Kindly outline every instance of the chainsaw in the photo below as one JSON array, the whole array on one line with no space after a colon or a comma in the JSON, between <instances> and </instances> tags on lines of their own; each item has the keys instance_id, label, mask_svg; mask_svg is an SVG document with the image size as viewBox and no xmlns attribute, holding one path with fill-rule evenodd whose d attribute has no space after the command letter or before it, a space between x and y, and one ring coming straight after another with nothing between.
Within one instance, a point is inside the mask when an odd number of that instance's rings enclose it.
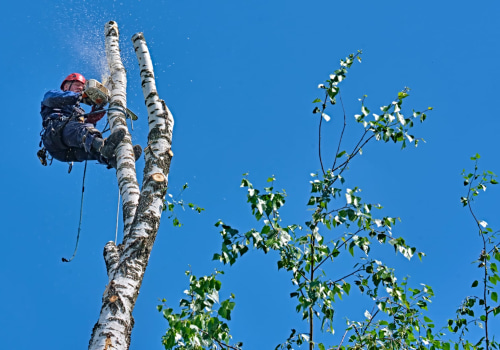
<instances>
[{"instance_id":1,"label":"chainsaw","mask_svg":"<svg viewBox=\"0 0 500 350\"><path fill-rule=\"evenodd\" d=\"M110 98L110 94L108 89L102 84L98 81L94 79L90 79L86 81L83 95L84 97L82 102L89 105L95 105L97 109L102 109L105 105L109 103ZM126 117L130 118L134 121L138 119L137 115L127 108L126 111Z\"/></svg>"}]
</instances>

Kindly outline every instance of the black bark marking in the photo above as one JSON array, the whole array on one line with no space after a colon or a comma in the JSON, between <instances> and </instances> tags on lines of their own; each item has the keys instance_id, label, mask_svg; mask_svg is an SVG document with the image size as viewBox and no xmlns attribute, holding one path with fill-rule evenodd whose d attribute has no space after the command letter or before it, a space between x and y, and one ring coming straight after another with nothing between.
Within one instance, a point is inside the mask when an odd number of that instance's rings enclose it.
<instances>
[{"instance_id":1,"label":"black bark marking","mask_svg":"<svg viewBox=\"0 0 500 350\"><path fill-rule=\"evenodd\" d=\"M134 43L138 40L144 40L144 37L142 32L137 32L139 33L134 34L132 38L132 40Z\"/></svg>"}]
</instances>

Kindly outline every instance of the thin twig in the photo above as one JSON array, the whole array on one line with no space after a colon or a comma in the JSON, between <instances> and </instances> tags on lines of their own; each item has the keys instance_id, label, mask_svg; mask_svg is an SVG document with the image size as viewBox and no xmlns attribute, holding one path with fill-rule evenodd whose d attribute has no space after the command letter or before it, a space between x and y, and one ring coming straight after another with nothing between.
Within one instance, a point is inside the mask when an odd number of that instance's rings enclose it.
<instances>
[{"instance_id":1,"label":"thin twig","mask_svg":"<svg viewBox=\"0 0 500 350\"><path fill-rule=\"evenodd\" d=\"M343 209L349 208L349 206L347 205L340 208L336 209L335 209L329 212L325 213L325 215L327 215L331 214L335 212L337 212Z\"/></svg>"},{"instance_id":2,"label":"thin twig","mask_svg":"<svg viewBox=\"0 0 500 350\"><path fill-rule=\"evenodd\" d=\"M332 281L329 283L334 284L355 274L358 272L363 270L364 264L363 266L351 273L346 275L341 278L337 279L338 280Z\"/></svg>"},{"instance_id":3,"label":"thin twig","mask_svg":"<svg viewBox=\"0 0 500 350\"><path fill-rule=\"evenodd\" d=\"M500 308L500 304L499 306L497 306L488 311L487 310L487 314L488 314Z\"/></svg>"},{"instance_id":4,"label":"thin twig","mask_svg":"<svg viewBox=\"0 0 500 350\"><path fill-rule=\"evenodd\" d=\"M340 244L339 246L335 246L335 249L339 249L344 245L354 238L354 236L358 233L364 229L360 229L353 234L347 239ZM327 260L332 256L334 252L331 253L317 265L315 269L317 269Z\"/></svg>"},{"instance_id":5,"label":"thin twig","mask_svg":"<svg viewBox=\"0 0 500 350\"><path fill-rule=\"evenodd\" d=\"M347 160L346 160L342 163L332 170L332 172L341 168L345 168L350 161L358 154L359 150L359 149L363 148L366 143L370 141L375 135L370 136L367 140L365 140L363 144L360 144L363 142L364 138L368 132L368 130L365 130L365 131L358 143L354 148L354 149L348 156ZM343 170L338 174L340 175L344 170Z\"/></svg>"},{"instance_id":6,"label":"thin twig","mask_svg":"<svg viewBox=\"0 0 500 350\"><path fill-rule=\"evenodd\" d=\"M341 347L345 337L347 334L349 330L350 329L346 329L346 330L337 349L338 350L340 350Z\"/></svg>"},{"instance_id":7,"label":"thin twig","mask_svg":"<svg viewBox=\"0 0 500 350\"><path fill-rule=\"evenodd\" d=\"M313 305L311 305L309 309L309 331L310 335L309 340L309 349L312 350L314 349L313 336ZM314 257L315 239L313 234L311 234L311 262L310 282L314 281L314 270L315 272L314 263Z\"/></svg>"},{"instance_id":8,"label":"thin twig","mask_svg":"<svg viewBox=\"0 0 500 350\"><path fill-rule=\"evenodd\" d=\"M488 254L489 254L496 249L498 249L498 246L500 245L494 245L492 249L489 251L488 250Z\"/></svg>"},{"instance_id":9,"label":"thin twig","mask_svg":"<svg viewBox=\"0 0 500 350\"><path fill-rule=\"evenodd\" d=\"M339 140L338 147L337 145L337 150L335 156L334 162L332 166L332 169L334 169L337 161L337 156L339 153L340 148L342 143L343 136L346 128L346 114L342 99L340 91L340 88L339 90L339 96L341 103L341 104L343 111L343 126Z\"/></svg>"},{"instance_id":10,"label":"thin twig","mask_svg":"<svg viewBox=\"0 0 500 350\"><path fill-rule=\"evenodd\" d=\"M477 172L477 160L476 160L474 172L473 179L469 184L467 198L468 198L467 205L471 214L473 217L478 228L480 237L481 237L483 243L483 247L480 258L481 262L484 266L483 294L485 319L484 320L485 340L486 346L486 350L489 350L488 318L489 314L488 309L489 307L487 301L487 292L488 268L486 260L486 251L487 245L486 240L483 233L480 222L477 218L472 208L471 201L471 191L473 182L476 178Z\"/></svg>"},{"instance_id":11,"label":"thin twig","mask_svg":"<svg viewBox=\"0 0 500 350\"><path fill-rule=\"evenodd\" d=\"M371 323L378 313L379 313L380 309L378 309L372 316L366 326L364 327L363 332L364 333L365 333Z\"/></svg>"},{"instance_id":12,"label":"thin twig","mask_svg":"<svg viewBox=\"0 0 500 350\"><path fill-rule=\"evenodd\" d=\"M296 273L297 271L307 282L311 282L310 281L304 274L304 273L297 269Z\"/></svg>"},{"instance_id":13,"label":"thin twig","mask_svg":"<svg viewBox=\"0 0 500 350\"><path fill-rule=\"evenodd\" d=\"M353 324L353 326L355 330L355 331L358 336L360 343L361 347L363 347L363 343L360 333L359 333L355 324Z\"/></svg>"},{"instance_id":14,"label":"thin twig","mask_svg":"<svg viewBox=\"0 0 500 350\"><path fill-rule=\"evenodd\" d=\"M322 171L323 175L325 175L325 172L322 160L321 151L321 131L323 116L324 112L326 108L326 103L328 96L328 94L325 90L325 99L322 105L322 109L320 117L319 129L318 144L319 158Z\"/></svg>"},{"instance_id":15,"label":"thin twig","mask_svg":"<svg viewBox=\"0 0 500 350\"><path fill-rule=\"evenodd\" d=\"M227 347L225 348L237 350L241 350L242 349L238 347L234 347L218 340L210 336L210 335L207 331L203 330L201 330L201 332L206 334L222 348Z\"/></svg>"},{"instance_id":16,"label":"thin twig","mask_svg":"<svg viewBox=\"0 0 500 350\"><path fill-rule=\"evenodd\" d=\"M348 159L334 169L332 169L332 172L338 169L343 168L339 173L338 175L342 174L345 169L347 165L355 156L359 154L359 150L363 148L369 141L375 137L375 134L372 135L366 140L362 143L366 134L371 130L369 129L365 129L365 131L357 145L355 146L353 151L349 154ZM395 122L386 126L390 128L394 126L398 124L399 123Z\"/></svg>"}]
</instances>

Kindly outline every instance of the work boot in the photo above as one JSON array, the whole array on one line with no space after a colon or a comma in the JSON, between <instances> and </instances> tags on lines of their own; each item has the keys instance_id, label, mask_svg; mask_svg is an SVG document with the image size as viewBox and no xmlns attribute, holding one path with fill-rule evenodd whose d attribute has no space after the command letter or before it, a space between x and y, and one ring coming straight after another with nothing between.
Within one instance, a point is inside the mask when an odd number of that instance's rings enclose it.
<instances>
[{"instance_id":1,"label":"work boot","mask_svg":"<svg viewBox=\"0 0 500 350\"><path fill-rule=\"evenodd\" d=\"M85 149L89 148L88 153L94 159L99 159L102 157L101 154L101 149L102 149L104 145L104 141L101 137L97 136L94 136L90 142L90 146L87 146L87 142L88 138L85 142Z\"/></svg>"},{"instance_id":2,"label":"work boot","mask_svg":"<svg viewBox=\"0 0 500 350\"><path fill-rule=\"evenodd\" d=\"M104 141L104 144L101 150L101 152L102 156L108 159L110 159L114 157L114 153L116 148L123 139L124 138L126 134L125 130L121 129L118 130L110 134L108 138Z\"/></svg>"},{"instance_id":3,"label":"work boot","mask_svg":"<svg viewBox=\"0 0 500 350\"><path fill-rule=\"evenodd\" d=\"M136 162L139 159L142 153L142 147L138 144L133 146L133 150L135 159Z\"/></svg>"},{"instance_id":4,"label":"work boot","mask_svg":"<svg viewBox=\"0 0 500 350\"><path fill-rule=\"evenodd\" d=\"M95 136L92 141L91 146L90 152L93 153L100 153L104 145L104 141L101 137Z\"/></svg>"},{"instance_id":5,"label":"work boot","mask_svg":"<svg viewBox=\"0 0 500 350\"><path fill-rule=\"evenodd\" d=\"M133 146L133 149L135 161L137 161L140 157L142 153L142 147L138 144ZM108 169L115 168L116 170L117 166L117 160L115 155L112 156L114 157L112 157L107 160L108 164Z\"/></svg>"}]
</instances>

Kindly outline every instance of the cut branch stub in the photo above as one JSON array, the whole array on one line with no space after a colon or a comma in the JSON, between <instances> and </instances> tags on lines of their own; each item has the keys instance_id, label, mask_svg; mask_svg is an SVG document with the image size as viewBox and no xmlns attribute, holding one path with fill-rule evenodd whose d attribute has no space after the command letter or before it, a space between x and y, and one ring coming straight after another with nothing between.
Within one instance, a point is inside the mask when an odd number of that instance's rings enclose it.
<instances>
[{"instance_id":1,"label":"cut branch stub","mask_svg":"<svg viewBox=\"0 0 500 350\"><path fill-rule=\"evenodd\" d=\"M161 173L155 173L151 175L152 179L156 182L164 182L165 180L165 176Z\"/></svg>"}]
</instances>

